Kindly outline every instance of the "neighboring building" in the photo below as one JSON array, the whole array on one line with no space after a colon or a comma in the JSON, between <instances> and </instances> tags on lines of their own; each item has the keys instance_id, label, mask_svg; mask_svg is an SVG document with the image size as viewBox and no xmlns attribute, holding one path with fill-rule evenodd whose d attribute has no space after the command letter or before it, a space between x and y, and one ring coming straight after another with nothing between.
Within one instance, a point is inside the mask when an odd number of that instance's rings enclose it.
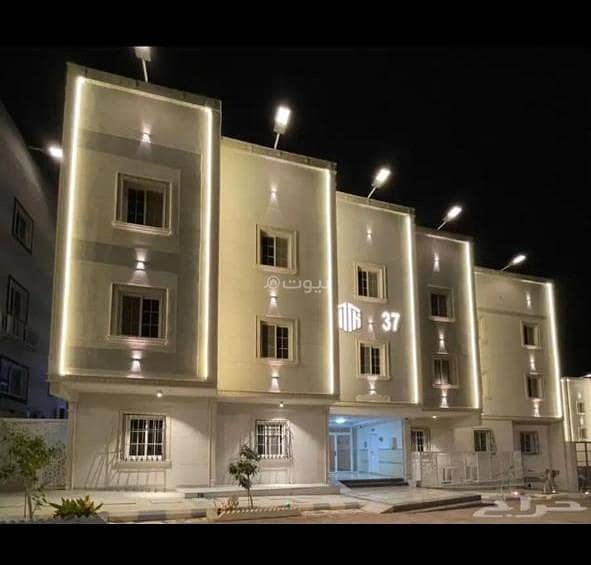
<instances>
[{"instance_id":1,"label":"neighboring building","mask_svg":"<svg viewBox=\"0 0 591 565\"><path fill-rule=\"evenodd\" d=\"M55 214L57 194L46 185L21 136L2 103L0 103L0 230L0 343L0 417L64 418L66 403L50 394L47 376L55 229Z\"/></svg>"},{"instance_id":2,"label":"neighboring building","mask_svg":"<svg viewBox=\"0 0 591 565\"><path fill-rule=\"evenodd\" d=\"M414 210L337 192L335 164L221 137L221 104L217 101L69 64L68 70L57 242L50 375L52 391L70 402L69 485L75 487L166 488L228 484L227 468L242 443L250 443L262 457L260 483L321 485L331 478L383 478L415 480L434 485L495 482L529 476L523 467L540 476L546 465L563 470L558 484L572 486L566 447L559 432L561 423L558 357L551 283L530 287L532 310L522 312L513 300L521 277L474 268L471 239L415 226ZM544 336L543 348L534 350L536 370L544 375L538 390L519 336ZM478 340L478 318L496 336ZM519 330L514 336L508 322L517 320ZM496 301L505 295L510 304L500 308Z\"/></svg>"}]
</instances>

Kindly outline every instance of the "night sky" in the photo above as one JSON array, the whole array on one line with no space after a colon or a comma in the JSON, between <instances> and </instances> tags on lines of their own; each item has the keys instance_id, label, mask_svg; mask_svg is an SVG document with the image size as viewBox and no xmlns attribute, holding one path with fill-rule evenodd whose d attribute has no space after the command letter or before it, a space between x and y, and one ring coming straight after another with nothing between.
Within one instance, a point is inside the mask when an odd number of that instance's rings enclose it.
<instances>
[{"instance_id":1,"label":"night sky","mask_svg":"<svg viewBox=\"0 0 591 565\"><path fill-rule=\"evenodd\" d=\"M475 238L475 261L482 266L500 269L517 251L528 253L528 261L515 270L556 279L563 373L571 377L591 372L588 323L591 301L587 295L591 271L589 256L590 219L585 195L589 179L589 127L587 114L589 53L577 48L341 48L337 49L267 48L155 48L149 70L151 82L223 100L222 134L271 147L274 108L282 102L292 107L292 123L279 144L282 149L338 162L337 188L366 196L374 171L382 164L393 166L394 178L375 197L415 208L418 224L435 228L450 204L462 204L465 213L449 229ZM0 97L29 145L39 146L61 139L66 60L141 80L141 66L130 47L82 49L3 49L0 53ZM33 154L49 181L57 187L58 167L41 154Z\"/></svg>"}]
</instances>

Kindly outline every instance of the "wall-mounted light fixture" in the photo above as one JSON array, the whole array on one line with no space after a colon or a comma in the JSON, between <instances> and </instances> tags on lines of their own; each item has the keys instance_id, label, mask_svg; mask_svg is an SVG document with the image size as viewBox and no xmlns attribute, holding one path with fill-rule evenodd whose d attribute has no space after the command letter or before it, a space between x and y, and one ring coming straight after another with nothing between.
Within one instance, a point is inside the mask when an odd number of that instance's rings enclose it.
<instances>
[{"instance_id":1,"label":"wall-mounted light fixture","mask_svg":"<svg viewBox=\"0 0 591 565\"><path fill-rule=\"evenodd\" d=\"M159 389L156 393L156 397L158 398L162 398L163 396L163 392L160 390Z\"/></svg>"},{"instance_id":2,"label":"wall-mounted light fixture","mask_svg":"<svg viewBox=\"0 0 591 565\"><path fill-rule=\"evenodd\" d=\"M144 131L143 133L142 131L142 135L141 139L142 143L145 143L150 144L151 142L151 133L147 131Z\"/></svg>"}]
</instances>

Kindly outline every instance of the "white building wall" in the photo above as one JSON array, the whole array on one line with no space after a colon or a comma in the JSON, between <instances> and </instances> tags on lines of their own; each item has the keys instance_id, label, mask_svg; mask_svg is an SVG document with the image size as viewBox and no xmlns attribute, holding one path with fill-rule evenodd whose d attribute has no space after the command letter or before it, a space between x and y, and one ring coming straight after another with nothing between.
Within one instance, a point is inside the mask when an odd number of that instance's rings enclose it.
<instances>
[{"instance_id":1,"label":"white building wall","mask_svg":"<svg viewBox=\"0 0 591 565\"><path fill-rule=\"evenodd\" d=\"M565 430L567 441L591 441L591 377L581 377L577 378L563 378ZM580 414L579 404L582 403L583 412Z\"/></svg>"}]
</instances>

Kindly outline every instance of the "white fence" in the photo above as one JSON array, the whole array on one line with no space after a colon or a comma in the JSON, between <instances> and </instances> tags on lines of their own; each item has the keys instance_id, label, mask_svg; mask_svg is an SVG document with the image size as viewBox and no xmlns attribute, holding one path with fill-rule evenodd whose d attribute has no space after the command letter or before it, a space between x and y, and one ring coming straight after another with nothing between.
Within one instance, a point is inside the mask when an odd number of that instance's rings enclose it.
<instances>
[{"instance_id":1,"label":"white fence","mask_svg":"<svg viewBox=\"0 0 591 565\"><path fill-rule=\"evenodd\" d=\"M0 418L0 423L4 423L35 435L42 436L49 445L55 445L60 443L64 446L63 455L41 474L40 481L46 484L46 489L56 489L65 488L66 480L66 460L65 451L67 435L67 427L68 421L65 419L31 419L9 418ZM20 486L12 481L8 481L0 486L0 490L5 491L20 490ZM0 464L6 456L6 446L0 444Z\"/></svg>"},{"instance_id":2,"label":"white fence","mask_svg":"<svg viewBox=\"0 0 591 565\"><path fill-rule=\"evenodd\" d=\"M432 487L451 486L477 484L512 484L523 481L523 472L522 457L520 451L491 453L487 452L416 452L411 455L413 479L420 482L421 486Z\"/></svg>"}]
</instances>

